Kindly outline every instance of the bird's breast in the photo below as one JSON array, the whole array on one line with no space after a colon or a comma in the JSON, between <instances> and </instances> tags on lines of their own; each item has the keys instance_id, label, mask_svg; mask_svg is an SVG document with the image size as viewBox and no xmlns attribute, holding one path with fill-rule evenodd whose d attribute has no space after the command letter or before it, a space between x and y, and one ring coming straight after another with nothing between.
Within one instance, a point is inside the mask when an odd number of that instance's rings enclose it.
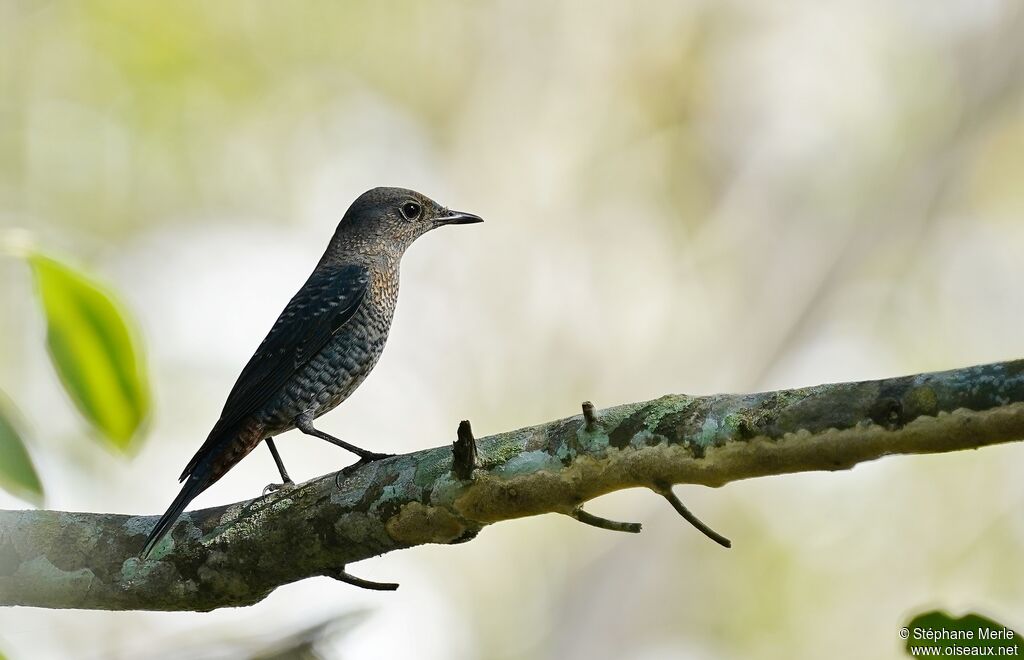
<instances>
[{"instance_id":1,"label":"bird's breast","mask_svg":"<svg viewBox=\"0 0 1024 660\"><path fill-rule=\"evenodd\" d=\"M378 361L386 343L397 300L397 278L374 278L357 312L333 335L324 348L299 369L278 395L267 423L278 432L291 428L296 417L305 412L311 412L315 417L323 414L340 404L362 383Z\"/></svg>"}]
</instances>

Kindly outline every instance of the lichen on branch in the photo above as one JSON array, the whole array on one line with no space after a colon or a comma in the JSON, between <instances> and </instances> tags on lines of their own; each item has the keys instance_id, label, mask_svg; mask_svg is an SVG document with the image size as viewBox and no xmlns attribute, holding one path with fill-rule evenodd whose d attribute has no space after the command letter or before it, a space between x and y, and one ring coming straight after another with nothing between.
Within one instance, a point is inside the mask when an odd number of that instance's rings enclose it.
<instances>
[{"instance_id":1,"label":"lichen on branch","mask_svg":"<svg viewBox=\"0 0 1024 660\"><path fill-rule=\"evenodd\" d=\"M1024 359L955 370L876 381L845 383L745 395L668 396L574 416L476 440L476 455L454 466L452 444L381 460L240 503L186 513L145 562L137 556L156 517L41 511L0 511L0 605L101 609L204 610L256 603L278 586L320 574L369 588L390 589L395 585L369 583L349 575L344 567L359 560L426 543L456 543L471 540L484 526L509 519L554 512L616 531L639 531L639 525L604 520L581 511L583 502L625 488L646 487L671 500L670 485L684 483L718 486L740 479L813 470L839 470L890 454L937 453L1024 439Z\"/></svg>"}]
</instances>

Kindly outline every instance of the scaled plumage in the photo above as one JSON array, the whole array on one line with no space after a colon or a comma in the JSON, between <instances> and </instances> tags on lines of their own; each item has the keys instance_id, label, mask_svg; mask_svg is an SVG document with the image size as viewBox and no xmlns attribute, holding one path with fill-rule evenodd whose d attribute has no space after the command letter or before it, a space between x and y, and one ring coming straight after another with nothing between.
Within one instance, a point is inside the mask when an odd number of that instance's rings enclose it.
<instances>
[{"instance_id":1,"label":"scaled plumage","mask_svg":"<svg viewBox=\"0 0 1024 660\"><path fill-rule=\"evenodd\" d=\"M240 374L211 433L181 474L184 486L149 536L142 553L145 557L168 532L188 504L264 440L296 428L349 449L367 461L385 456L361 449L312 428L312 420L337 406L359 386L379 359L386 340L397 300L399 262L406 248L423 233L446 224L467 224L482 221L477 215L449 211L415 191L396 188L376 188L360 196L346 213L316 268L283 311L268 334ZM288 480L281 463L282 479Z\"/></svg>"}]
</instances>

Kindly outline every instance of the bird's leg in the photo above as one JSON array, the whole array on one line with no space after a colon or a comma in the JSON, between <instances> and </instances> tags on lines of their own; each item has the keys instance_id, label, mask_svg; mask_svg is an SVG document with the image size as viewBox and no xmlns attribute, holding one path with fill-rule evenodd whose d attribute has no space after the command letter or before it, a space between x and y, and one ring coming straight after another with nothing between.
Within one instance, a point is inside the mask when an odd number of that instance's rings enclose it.
<instances>
[{"instance_id":1,"label":"bird's leg","mask_svg":"<svg viewBox=\"0 0 1024 660\"><path fill-rule=\"evenodd\" d=\"M294 486L294 483L288 474L272 437L265 438L265 440L280 473L282 480L282 484L270 484L264 488L264 495L269 492L273 492L282 488Z\"/></svg>"},{"instance_id":2,"label":"bird's leg","mask_svg":"<svg viewBox=\"0 0 1024 660\"><path fill-rule=\"evenodd\" d=\"M269 437L265 440L279 471L283 484L293 484L293 480L289 476L274 442L273 438Z\"/></svg>"},{"instance_id":3,"label":"bird's leg","mask_svg":"<svg viewBox=\"0 0 1024 660\"><path fill-rule=\"evenodd\" d=\"M362 464L394 456L393 454L378 453L365 450L314 428L312 424L313 418L310 413L304 413L295 418L294 424L301 432L321 439L343 448L355 454L360 457L359 463Z\"/></svg>"}]
</instances>

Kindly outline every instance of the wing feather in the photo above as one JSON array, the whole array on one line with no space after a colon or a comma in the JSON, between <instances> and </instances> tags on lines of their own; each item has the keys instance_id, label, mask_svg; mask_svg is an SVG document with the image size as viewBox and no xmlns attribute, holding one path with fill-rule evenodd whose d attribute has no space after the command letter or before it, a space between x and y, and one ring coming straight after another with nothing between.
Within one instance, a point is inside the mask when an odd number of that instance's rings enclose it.
<instances>
[{"instance_id":1,"label":"wing feather","mask_svg":"<svg viewBox=\"0 0 1024 660\"><path fill-rule=\"evenodd\" d=\"M220 418L204 444L185 470L182 478L187 476L205 453L221 441L222 437L270 401L300 369L313 358L359 309L369 286L369 271L362 266L350 265L315 271L287 305L266 337L242 371L228 397Z\"/></svg>"}]
</instances>

